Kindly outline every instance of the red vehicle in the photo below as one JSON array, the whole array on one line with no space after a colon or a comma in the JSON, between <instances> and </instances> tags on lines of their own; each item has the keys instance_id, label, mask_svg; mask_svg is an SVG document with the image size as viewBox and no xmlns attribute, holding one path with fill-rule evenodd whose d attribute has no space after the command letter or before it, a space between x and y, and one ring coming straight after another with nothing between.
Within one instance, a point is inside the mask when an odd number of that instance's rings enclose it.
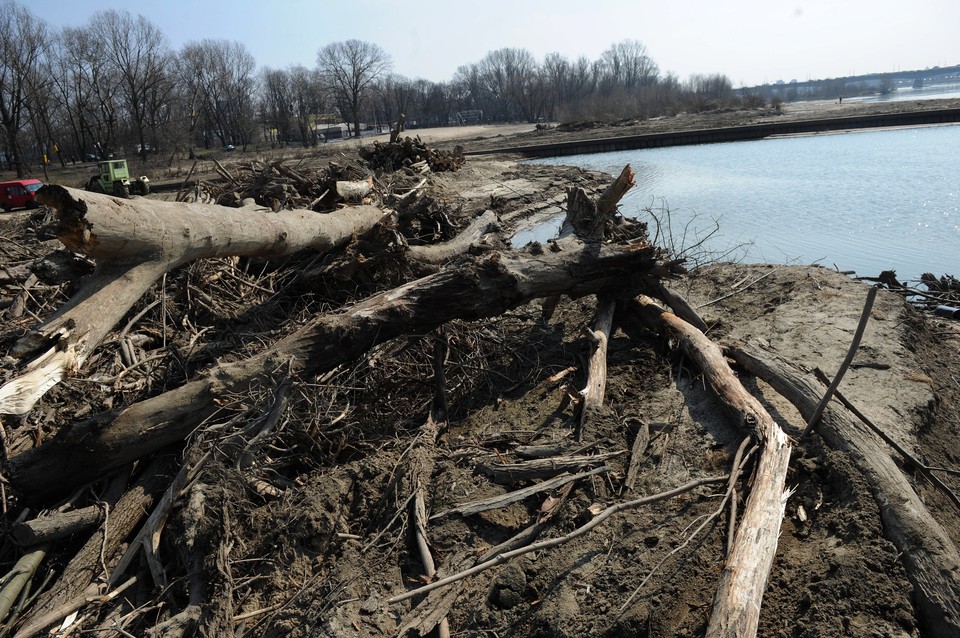
<instances>
[{"instance_id":1,"label":"red vehicle","mask_svg":"<svg viewBox=\"0 0 960 638\"><path fill-rule=\"evenodd\" d=\"M0 204L4 211L9 211L14 208L35 208L39 205L36 201L36 193L43 185L42 181L35 179L27 179L23 180L17 180L0 183Z\"/></svg>"}]
</instances>

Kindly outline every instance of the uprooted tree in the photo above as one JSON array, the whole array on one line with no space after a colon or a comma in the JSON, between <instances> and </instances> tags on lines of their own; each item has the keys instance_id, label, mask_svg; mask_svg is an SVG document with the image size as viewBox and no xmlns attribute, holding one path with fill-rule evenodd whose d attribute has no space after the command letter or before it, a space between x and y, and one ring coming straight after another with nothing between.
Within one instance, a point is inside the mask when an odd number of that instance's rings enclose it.
<instances>
[{"instance_id":1,"label":"uprooted tree","mask_svg":"<svg viewBox=\"0 0 960 638\"><path fill-rule=\"evenodd\" d=\"M397 582L388 607L413 597L421 602L405 613L399 632L449 632L444 619L465 579L530 552L549 549L596 529L618 512L721 483L727 487L706 522L714 521L737 502L737 485L750 484L743 513L732 510L730 547L713 599L706 636L754 636L789 492L785 485L792 445L779 424L732 374L719 348L703 335L704 322L665 282L683 270L680 261L650 243L644 224L620 218L616 206L634 180L629 167L602 193L570 189L562 239L513 251L503 243L492 210L443 233L425 230L443 225L416 185L377 204L340 205L336 210L285 209L235 197L239 207L142 199L123 200L49 185L39 199L56 213L55 233L65 247L96 262L95 268L66 303L21 337L10 353L20 361L15 375L0 388L0 414L28 416L59 383L84 371L109 342L119 344L122 370L111 378L91 377L90 382L113 387L150 364L127 335L156 304L142 301L151 290L164 300L168 276L213 259L244 260L246 272L279 273L278 260L302 257L291 276L302 292L313 286L335 289L319 307L303 309L297 320L262 332L260 348L212 354L195 370L189 348L181 348L170 364L179 366L155 385L118 393L108 409L75 417L50 436L18 449L6 459L6 486L19 506L46 507L65 498L78 503L77 487L100 484L93 505L22 522L14 531L25 552L12 577L0 583L0 619L22 636L33 636L81 610L91 623L141 577L128 570L140 549L155 587L161 592L173 579L157 556L164 524L178 506L186 523L179 601L151 625L142 619L140 627L154 635L232 635L241 615L222 603L222 593L233 586L224 554L229 541L229 516L216 514L223 527L210 530L211 493L197 478L214 462L249 473L249 486L263 498L276 497L277 486L252 475L268 453L266 439L282 418L291 385L323 384L364 356L374 361L384 349L413 336L430 342L429 411L394 471L396 488L405 494L410 537L422 564L423 588ZM532 461L486 468L494 482L533 484L502 496L428 513L427 498L440 433L448 421L444 365L452 337L465 323L498 316L543 299L545 321L560 297L597 299L586 385L573 399L580 406L571 434L574 445L539 452ZM651 497L620 500L571 531L540 541L573 489L593 475L613 476L607 461L620 453L589 453L593 422L603 406L607 347L614 321L640 323L677 341L697 365L744 439L728 470ZM910 490L896 467L876 461L881 454L834 423L840 418L828 410L823 427L825 440L837 449L852 445L865 472L877 478L877 499L883 501L892 537L942 539L934 549L901 542L907 571L918 590L927 630L935 637L960 632L960 610L953 592L960 591L960 562L952 542L913 500L906 505L890 491ZM536 522L502 545L459 560L440 577L429 543L429 521L442 516L468 516L539 495L546 495ZM37 599L24 606L26 586L59 538L82 532L89 538ZM215 291L187 284L183 291L216 315ZM237 284L243 290L261 289L270 305L280 292L262 280ZM191 330L190 347L201 335L185 314L162 331ZM625 483L635 480L635 459L644 439L638 435L625 466ZM418 179L429 172L377 149ZM367 196L372 181L334 191ZM792 399L806 411L810 389L794 389ZM775 384L792 373L762 368ZM221 282L230 276L227 268L202 275ZM126 480L133 466L138 474L129 487ZM327 201L328 188L312 202Z\"/></svg>"}]
</instances>

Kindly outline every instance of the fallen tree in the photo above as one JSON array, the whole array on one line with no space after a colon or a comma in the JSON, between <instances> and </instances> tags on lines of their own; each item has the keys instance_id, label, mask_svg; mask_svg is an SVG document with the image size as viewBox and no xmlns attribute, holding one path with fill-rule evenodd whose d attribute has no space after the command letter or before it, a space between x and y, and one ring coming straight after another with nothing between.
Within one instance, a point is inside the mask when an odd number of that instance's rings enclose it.
<instances>
[{"instance_id":1,"label":"fallen tree","mask_svg":"<svg viewBox=\"0 0 960 638\"><path fill-rule=\"evenodd\" d=\"M199 379L156 397L72 427L53 440L10 460L10 481L25 499L42 501L63 490L67 482L88 481L184 437L217 411L229 395L242 394L254 384L270 384L275 374L288 372L305 378L327 371L398 335L430 330L452 319L473 319L494 316L537 298L561 294L574 297L617 289L650 275L666 276L679 269L679 265L664 259L658 248L603 248L593 255L575 243L557 252L533 258L492 253L459 266L452 267L369 298L341 312L318 317L263 352L243 361L217 366Z\"/></svg>"},{"instance_id":2,"label":"fallen tree","mask_svg":"<svg viewBox=\"0 0 960 638\"><path fill-rule=\"evenodd\" d=\"M955 544L943 527L931 514L879 438L863 424L837 408L826 408L816 429L832 447L848 452L870 481L883 518L884 533L898 547L914 587L925 628L929 635L944 638L960 634L960 599L955 595L960 589L960 555ZM791 364L772 354L744 344L729 345L727 351L740 365L769 383L795 405L806 420L814 415L821 398L822 387L808 375L804 375Z\"/></svg>"},{"instance_id":3,"label":"fallen tree","mask_svg":"<svg viewBox=\"0 0 960 638\"><path fill-rule=\"evenodd\" d=\"M97 269L72 299L18 342L11 353L19 359L40 353L21 376L0 388L0 414L26 414L46 391L82 365L105 336L162 274L195 259L229 256L280 257L304 250L328 251L346 244L355 236L371 229L390 213L369 205L347 208L328 214L291 210L276 213L253 205L241 209L200 204L158 202L144 199L127 200L58 186L47 186L38 195L38 200L57 211L56 237L68 248L97 260Z\"/></svg>"},{"instance_id":4,"label":"fallen tree","mask_svg":"<svg viewBox=\"0 0 960 638\"><path fill-rule=\"evenodd\" d=\"M5 541L4 556L26 557L12 579L0 581L0 609L28 636L76 610L73 628L144 635L310 635L448 633L510 626L515 635L672 635L751 636L762 630L769 582L784 589L777 538L791 533L785 481L792 443L702 333L716 328L665 281L681 272L680 264L647 241L643 224L618 216L617 203L634 179L628 166L611 187L567 191L569 238L507 250L493 211L456 218L435 201L417 200L423 182L400 197L375 194L396 207L396 215L371 205L329 213L199 207L183 219L148 200L131 200L134 209L64 191L64 209L90 204L62 236L96 260L99 268L77 297L34 331L35 344L74 354L75 379L40 393L23 417L4 421L4 495L23 550ZM670 386L673 370L657 349L663 340L678 342L700 370L687 399L709 384L734 416L733 441L718 442L674 404L666 423L640 408L658 381ZM914 585L927 598L917 618L952 617L950 603L931 595L953 582L936 567L950 564L936 546L917 550L901 542ZM288 262L253 261L263 272L295 271L281 290L243 273L203 266L211 244L216 255L296 255ZM288 242L283 220L327 234L325 218L353 219L332 243ZM617 335L640 292L656 298L678 316L642 300L655 331ZM24 603L45 562L69 565L37 603ZM211 227L191 224L209 214L219 220L237 217L235 241L207 238ZM249 302L237 313L217 313L218 300L234 277ZM904 620L894 599L872 608L878 630ZM108 288L127 306L96 317L98 287ZM330 189L306 183L303 173L276 166L274 171L304 185L310 203ZM163 345L130 359L130 333L141 343L162 334ZM180 471L157 473L150 458L177 458ZM527 302L540 298L558 314L548 323ZM142 233L134 215L154 209L158 221ZM26 506L51 506L68 501L33 522ZM151 282L165 272L184 297ZM692 436L709 442L705 448L673 448ZM482 206L505 210L504 202L483 193ZM796 584L812 588L831 577L818 574ZM128 467L148 490L126 487ZM291 193L271 188L272 210ZM137 606L117 594L135 585ZM200 310L163 309L184 299ZM193 360L194 344L206 341L209 352ZM76 397L107 394L76 409ZM222 345L230 333L242 331L251 336ZM218 282L200 291L190 277ZM125 317L131 317L116 338L108 334ZM403 219L426 211L415 229ZM273 230L245 228L255 218ZM519 201L531 196L513 183ZM86 362L75 359L82 341ZM913 489L903 480L892 491Z\"/></svg>"}]
</instances>

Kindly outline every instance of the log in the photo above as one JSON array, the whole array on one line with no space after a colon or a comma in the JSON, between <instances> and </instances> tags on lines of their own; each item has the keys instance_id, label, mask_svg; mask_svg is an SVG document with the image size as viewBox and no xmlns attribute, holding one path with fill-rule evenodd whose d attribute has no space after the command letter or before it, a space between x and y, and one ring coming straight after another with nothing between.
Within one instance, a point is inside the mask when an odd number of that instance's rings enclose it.
<instances>
[{"instance_id":1,"label":"log","mask_svg":"<svg viewBox=\"0 0 960 638\"><path fill-rule=\"evenodd\" d=\"M169 479L165 474L166 460L156 460L149 465L133 487L121 496L109 512L109 516L102 526L92 534L66 566L58 582L48 591L44 593L31 610L31 614L17 635L34 635L49 625L67 615L59 616L58 612L67 609L78 600L86 598L90 585L100 576L107 576L102 572L107 566L104 561L110 562L116 558L117 551L151 506L155 498Z\"/></svg>"},{"instance_id":2,"label":"log","mask_svg":"<svg viewBox=\"0 0 960 638\"><path fill-rule=\"evenodd\" d=\"M844 412L827 407L821 417L817 431L828 445L835 449L847 452L866 478L880 507L884 535L899 549L908 577L914 586L917 606L926 635L935 638L960 637L960 553L948 534L928 510L880 440L858 420L852 419ZM764 380L796 406L802 417L807 421L815 414L823 390L815 379L801 373L789 363L772 354L741 344L726 347L727 354L751 373Z\"/></svg>"},{"instance_id":3,"label":"log","mask_svg":"<svg viewBox=\"0 0 960 638\"><path fill-rule=\"evenodd\" d=\"M489 477L494 483L503 484L514 484L524 481L535 480L554 477L566 472L576 471L603 463L612 458L622 455L623 451L589 455L579 455L565 456L537 459L515 463L477 464L476 470Z\"/></svg>"},{"instance_id":4,"label":"log","mask_svg":"<svg viewBox=\"0 0 960 638\"><path fill-rule=\"evenodd\" d=\"M18 544L25 547L61 539L86 530L102 520L103 513L100 507L94 505L83 508L56 514L18 524L11 530L11 535Z\"/></svg>"},{"instance_id":5,"label":"log","mask_svg":"<svg viewBox=\"0 0 960 638\"><path fill-rule=\"evenodd\" d=\"M460 233L452 240L438 244L419 246L410 246L408 250L408 259L420 265L438 265L451 260L459 256L472 251L484 235L499 229L496 212L488 210L474 220Z\"/></svg>"},{"instance_id":6,"label":"log","mask_svg":"<svg viewBox=\"0 0 960 638\"><path fill-rule=\"evenodd\" d=\"M242 394L255 384L274 385L277 374L291 366L291 376L313 376L356 358L372 347L408 332L431 330L454 318L473 320L497 315L537 298L558 294L575 296L627 290L645 275L668 274L677 268L673 262L661 263L660 249L608 246L585 252L577 241L560 252L535 257L509 256L493 252L374 296L341 311L318 316L262 353L239 362L218 364L204 376L169 392L61 430L56 437L9 460L9 478L16 492L28 501L43 501L72 486L91 480L117 467L184 438L205 419L221 410L220 404L229 404L228 396Z\"/></svg>"},{"instance_id":7,"label":"log","mask_svg":"<svg viewBox=\"0 0 960 638\"><path fill-rule=\"evenodd\" d=\"M76 295L48 319L18 341L11 353L20 359L39 352L44 353L24 374L0 388L0 414L26 414L44 393L82 365L102 339L163 273L195 259L228 256L282 257L306 249L328 251L343 245L380 222L388 213L371 206L358 206L326 214L300 210L272 213L259 209L165 202L137 198L129 200L58 186L46 186L38 192L38 201L57 210L57 236L68 249L98 259L97 270Z\"/></svg>"},{"instance_id":8,"label":"log","mask_svg":"<svg viewBox=\"0 0 960 638\"><path fill-rule=\"evenodd\" d=\"M673 314L665 311L650 298L640 296L633 300L637 311L648 321L677 337L685 353L693 359L719 400L737 420L739 428L754 436L763 446L741 523L736 535L719 583L706 633L707 638L732 636L751 637L756 635L762 598L774 559L781 525L789 492L784 486L792 449L787 436L757 399L748 393L730 369L719 347L707 338L702 332Z\"/></svg>"},{"instance_id":9,"label":"log","mask_svg":"<svg viewBox=\"0 0 960 638\"><path fill-rule=\"evenodd\" d=\"M364 180L344 181L337 181L335 187L338 196L345 201L350 202L359 202L373 190L373 181L371 176Z\"/></svg>"},{"instance_id":10,"label":"log","mask_svg":"<svg viewBox=\"0 0 960 638\"><path fill-rule=\"evenodd\" d=\"M607 348L612 329L613 318L617 303L611 299L602 300L598 298L598 307L596 312L592 329L586 332L593 345L588 367L588 379L585 387L580 393L583 399L581 406L581 412L575 435L576 441L581 441L585 430L590 421L602 407L605 394L607 371Z\"/></svg>"}]
</instances>

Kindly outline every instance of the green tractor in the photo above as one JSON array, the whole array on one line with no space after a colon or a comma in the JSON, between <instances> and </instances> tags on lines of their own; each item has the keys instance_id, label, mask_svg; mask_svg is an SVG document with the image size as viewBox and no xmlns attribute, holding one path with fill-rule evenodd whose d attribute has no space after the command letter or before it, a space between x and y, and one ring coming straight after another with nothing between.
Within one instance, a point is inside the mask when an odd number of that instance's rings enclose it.
<instances>
[{"instance_id":1,"label":"green tractor","mask_svg":"<svg viewBox=\"0 0 960 638\"><path fill-rule=\"evenodd\" d=\"M141 176L131 181L126 160L106 160L98 163L98 173L90 178L86 189L90 191L111 194L118 197L129 198L131 194L138 195L149 195L149 179L145 176Z\"/></svg>"}]
</instances>

